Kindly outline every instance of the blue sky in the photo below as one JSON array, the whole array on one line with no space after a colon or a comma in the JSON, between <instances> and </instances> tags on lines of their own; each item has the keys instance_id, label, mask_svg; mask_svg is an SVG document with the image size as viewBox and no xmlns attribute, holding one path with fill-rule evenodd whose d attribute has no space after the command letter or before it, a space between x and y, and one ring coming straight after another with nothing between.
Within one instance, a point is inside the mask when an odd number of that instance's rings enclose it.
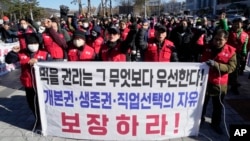
<instances>
[{"instance_id":1,"label":"blue sky","mask_svg":"<svg viewBox=\"0 0 250 141\"><path fill-rule=\"evenodd\" d=\"M65 5L69 7L70 9L71 11L71 9L74 10L78 10L78 4L74 5L76 4L72 4L70 3L74 0L38 0L39 4L39 6L44 7L57 9L59 10L60 5ZM91 5L97 7L101 1L102 0L91 0ZM87 5L87 0L82 0L83 6L84 7L88 6ZM111 1L113 2L115 0Z\"/></svg>"},{"instance_id":2,"label":"blue sky","mask_svg":"<svg viewBox=\"0 0 250 141\"><path fill-rule=\"evenodd\" d=\"M69 7L71 11L72 10L78 10L78 5L72 4L70 3L74 0L38 0L39 4L39 6L44 7L56 9L60 10L59 9L60 5L65 5ZM91 5L97 7L101 1L102 0L91 0ZM82 0L83 5L84 3L83 7L86 7L87 5L87 0ZM117 4L119 0L112 0L113 4L115 5ZM183 0L176 0L179 1L185 1Z\"/></svg>"}]
</instances>

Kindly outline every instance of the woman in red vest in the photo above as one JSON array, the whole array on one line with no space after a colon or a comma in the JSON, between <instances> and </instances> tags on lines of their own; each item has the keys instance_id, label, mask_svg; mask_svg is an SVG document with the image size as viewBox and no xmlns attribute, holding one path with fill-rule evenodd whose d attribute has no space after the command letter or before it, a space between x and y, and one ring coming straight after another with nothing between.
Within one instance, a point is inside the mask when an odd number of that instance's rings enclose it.
<instances>
[{"instance_id":1,"label":"woman in red vest","mask_svg":"<svg viewBox=\"0 0 250 141\"><path fill-rule=\"evenodd\" d=\"M202 124L205 120L206 108L208 104L210 97L212 98L213 107L212 120L211 126L213 130L219 134L223 134L223 132L221 128L220 127L222 110L222 106L221 101L222 103L225 95L226 95L227 91L228 79L228 75L233 72L236 68L237 61L236 58L235 48L227 44L226 45L228 38L229 34L226 30L222 29L220 29L216 31L215 32L212 44L204 47L204 50L201 58L202 62L206 62L210 67L209 73L208 80L207 90L204 103L202 115L202 120L201 118Z\"/></svg>"},{"instance_id":2,"label":"woman in red vest","mask_svg":"<svg viewBox=\"0 0 250 141\"><path fill-rule=\"evenodd\" d=\"M34 79L35 73L34 75L33 65L38 62L41 61L51 60L51 58L47 51L42 51L41 47L39 44L39 37L36 36L36 34L30 34L32 35L27 35L27 39L26 40L27 46L26 48L19 51L20 50L14 50L8 53L5 59L7 63L14 63L18 61L20 62L21 68L21 74L20 78L21 82L25 89L26 97L28 104L34 115L36 119L35 126L35 128L40 128L41 123L38 103L38 99L36 91L35 78Z\"/></svg>"},{"instance_id":3,"label":"woman in red vest","mask_svg":"<svg viewBox=\"0 0 250 141\"><path fill-rule=\"evenodd\" d=\"M96 57L94 49L85 43L86 41L85 33L84 32L80 30L76 30L73 34L73 38L71 43L69 44L68 57L68 61L91 61L95 60L95 56Z\"/></svg>"},{"instance_id":4,"label":"woman in red vest","mask_svg":"<svg viewBox=\"0 0 250 141\"><path fill-rule=\"evenodd\" d=\"M28 33L29 34L31 34L36 33L35 28L30 25L25 19L21 19L20 22L20 28L18 32L17 31L17 36L19 40L20 47L21 49L25 49L27 46L26 41Z\"/></svg>"}]
</instances>

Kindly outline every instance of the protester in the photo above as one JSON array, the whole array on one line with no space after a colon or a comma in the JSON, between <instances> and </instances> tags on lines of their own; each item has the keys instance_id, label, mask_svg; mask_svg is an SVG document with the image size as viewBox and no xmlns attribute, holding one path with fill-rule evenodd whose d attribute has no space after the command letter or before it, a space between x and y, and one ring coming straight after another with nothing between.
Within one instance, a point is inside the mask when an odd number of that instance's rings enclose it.
<instances>
[{"instance_id":1,"label":"protester","mask_svg":"<svg viewBox=\"0 0 250 141\"><path fill-rule=\"evenodd\" d=\"M113 26L108 29L109 38L108 41L104 44L102 46L100 50L100 60L105 61L113 61L118 62L123 61L125 62L127 60L126 55L127 51L124 47L121 40L120 39L120 30L116 27Z\"/></svg>"},{"instance_id":2,"label":"protester","mask_svg":"<svg viewBox=\"0 0 250 141\"><path fill-rule=\"evenodd\" d=\"M95 60L96 54L95 56L95 52L93 48L86 44L86 39L85 34L84 32L80 30L76 30L73 35L73 38L70 44L69 45L68 57L68 61L91 61Z\"/></svg>"},{"instance_id":3,"label":"protester","mask_svg":"<svg viewBox=\"0 0 250 141\"><path fill-rule=\"evenodd\" d=\"M205 120L206 109L209 101L210 97L212 98L213 108L212 119L211 126L213 130L219 134L223 134L222 130L220 127L222 110L222 106L223 100L227 92L228 76L231 73L236 69L237 62L236 57L235 48L227 44L228 36L229 36L227 31L223 29L220 29L215 32L212 44L210 45L205 46L202 58L202 62L206 62L210 67L208 79L208 83L207 88L204 105L203 104L202 118L202 122L206 121Z\"/></svg>"},{"instance_id":4,"label":"protester","mask_svg":"<svg viewBox=\"0 0 250 141\"><path fill-rule=\"evenodd\" d=\"M192 60L192 49L191 49L193 34L190 27L188 25L188 21L186 20L182 20L181 23L181 25L172 30L170 40L171 41L173 42L177 50L178 56L180 62L191 62Z\"/></svg>"},{"instance_id":5,"label":"protester","mask_svg":"<svg viewBox=\"0 0 250 141\"><path fill-rule=\"evenodd\" d=\"M238 86L239 86L238 77L239 74L242 75L245 68L247 54L247 50L248 38L249 38L247 33L243 31L243 27L242 29L243 23L242 23L243 21L239 18L233 20L233 25L231 31L230 29L229 39L227 44L228 44L236 48L237 58L237 67L235 71L231 74L230 73L230 78L229 83L231 86L231 90L234 94L239 95Z\"/></svg>"},{"instance_id":6,"label":"protester","mask_svg":"<svg viewBox=\"0 0 250 141\"><path fill-rule=\"evenodd\" d=\"M39 37L34 34L30 34L28 35L27 36L26 42L27 47L24 49L20 50L20 47L19 49L15 48L10 52L8 53L5 59L6 63L10 64L11 63L15 63L19 61L21 66L21 74L20 78L21 82L25 89L26 97L28 104L34 115L36 119L35 126L38 129L41 125L40 114L39 110L37 92L35 81L35 77L33 65L38 62L42 61L51 60L50 56L46 51L42 51L42 49L39 43Z\"/></svg>"},{"instance_id":7,"label":"protester","mask_svg":"<svg viewBox=\"0 0 250 141\"><path fill-rule=\"evenodd\" d=\"M167 35L167 29L165 26L161 25L160 25L155 28L155 37L154 39L149 41L147 47L143 52L144 52L144 59L143 61L163 62L174 62L178 61L177 52L176 54L175 48L173 42L170 41L166 39Z\"/></svg>"},{"instance_id":8,"label":"protester","mask_svg":"<svg viewBox=\"0 0 250 141\"><path fill-rule=\"evenodd\" d=\"M97 56L98 59L100 57L98 56L100 52L100 47L101 49L102 44L104 44L104 40L102 36L101 35L101 27L97 25L96 26L95 25L91 31L91 34L89 38L88 37L88 41L87 44L93 48L95 52L95 53Z\"/></svg>"},{"instance_id":9,"label":"protester","mask_svg":"<svg viewBox=\"0 0 250 141\"><path fill-rule=\"evenodd\" d=\"M54 22L54 24L50 19L46 19L45 21L45 25L46 29L45 30L42 34L42 35L44 42L44 47L51 55L53 59L53 60L58 61L62 61L67 57L65 51L67 48L67 44L63 34L57 32L55 26L58 26L57 23Z\"/></svg>"},{"instance_id":10,"label":"protester","mask_svg":"<svg viewBox=\"0 0 250 141\"><path fill-rule=\"evenodd\" d=\"M2 26L1 28L0 26L1 40L5 43L11 43L16 42L19 40L15 37L17 37L16 34L17 36L17 31L13 28L12 28L10 23L8 22L4 22Z\"/></svg>"},{"instance_id":11,"label":"protester","mask_svg":"<svg viewBox=\"0 0 250 141\"><path fill-rule=\"evenodd\" d=\"M20 22L20 28L17 34L17 36L19 40L20 47L21 49L25 49L27 46L26 42L27 38L28 35L29 37L29 34L32 34L37 32L35 28L25 19L21 19ZM39 36L39 41L40 45L42 42L42 38L41 40Z\"/></svg>"},{"instance_id":12,"label":"protester","mask_svg":"<svg viewBox=\"0 0 250 141\"><path fill-rule=\"evenodd\" d=\"M127 22L125 20L121 20L120 22L119 20L119 25L121 33L121 39L122 41L126 40L128 34L130 29L127 27Z\"/></svg>"}]
</instances>

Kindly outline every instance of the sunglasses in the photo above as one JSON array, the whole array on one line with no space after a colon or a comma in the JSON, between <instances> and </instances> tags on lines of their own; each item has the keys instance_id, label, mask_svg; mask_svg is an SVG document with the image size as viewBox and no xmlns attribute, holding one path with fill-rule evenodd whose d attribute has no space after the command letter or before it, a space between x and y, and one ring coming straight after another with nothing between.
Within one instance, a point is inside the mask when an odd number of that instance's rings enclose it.
<instances>
[{"instance_id":1,"label":"sunglasses","mask_svg":"<svg viewBox=\"0 0 250 141\"><path fill-rule=\"evenodd\" d=\"M112 34L114 35L119 34L117 31L113 30L112 30L107 33Z\"/></svg>"}]
</instances>

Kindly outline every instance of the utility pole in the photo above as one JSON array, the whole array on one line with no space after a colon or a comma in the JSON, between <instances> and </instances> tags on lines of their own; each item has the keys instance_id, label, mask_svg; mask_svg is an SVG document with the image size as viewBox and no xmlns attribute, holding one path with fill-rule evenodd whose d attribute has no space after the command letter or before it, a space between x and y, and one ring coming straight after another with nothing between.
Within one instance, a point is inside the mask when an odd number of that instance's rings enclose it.
<instances>
[{"instance_id":1,"label":"utility pole","mask_svg":"<svg viewBox=\"0 0 250 141\"><path fill-rule=\"evenodd\" d=\"M147 17L147 13L146 4L146 0L144 0L144 16L145 20Z\"/></svg>"},{"instance_id":2,"label":"utility pole","mask_svg":"<svg viewBox=\"0 0 250 141\"><path fill-rule=\"evenodd\" d=\"M88 12L91 17L91 4L90 0L88 0Z\"/></svg>"},{"instance_id":3,"label":"utility pole","mask_svg":"<svg viewBox=\"0 0 250 141\"><path fill-rule=\"evenodd\" d=\"M80 16L82 13L82 4L81 0L78 0L79 9L80 10L78 11Z\"/></svg>"},{"instance_id":4,"label":"utility pole","mask_svg":"<svg viewBox=\"0 0 250 141\"><path fill-rule=\"evenodd\" d=\"M160 17L161 9L161 0L159 0L158 10L160 10L158 12L160 13L158 13Z\"/></svg>"},{"instance_id":5,"label":"utility pole","mask_svg":"<svg viewBox=\"0 0 250 141\"><path fill-rule=\"evenodd\" d=\"M113 16L112 11L112 0L110 0L110 15Z\"/></svg>"},{"instance_id":6,"label":"utility pole","mask_svg":"<svg viewBox=\"0 0 250 141\"><path fill-rule=\"evenodd\" d=\"M216 15L216 10L217 4L217 0L214 0L213 3L213 15Z\"/></svg>"},{"instance_id":7,"label":"utility pole","mask_svg":"<svg viewBox=\"0 0 250 141\"><path fill-rule=\"evenodd\" d=\"M33 1L31 0L27 0L25 1L29 4L30 16L31 20L33 20L33 16L32 5Z\"/></svg>"}]
</instances>

